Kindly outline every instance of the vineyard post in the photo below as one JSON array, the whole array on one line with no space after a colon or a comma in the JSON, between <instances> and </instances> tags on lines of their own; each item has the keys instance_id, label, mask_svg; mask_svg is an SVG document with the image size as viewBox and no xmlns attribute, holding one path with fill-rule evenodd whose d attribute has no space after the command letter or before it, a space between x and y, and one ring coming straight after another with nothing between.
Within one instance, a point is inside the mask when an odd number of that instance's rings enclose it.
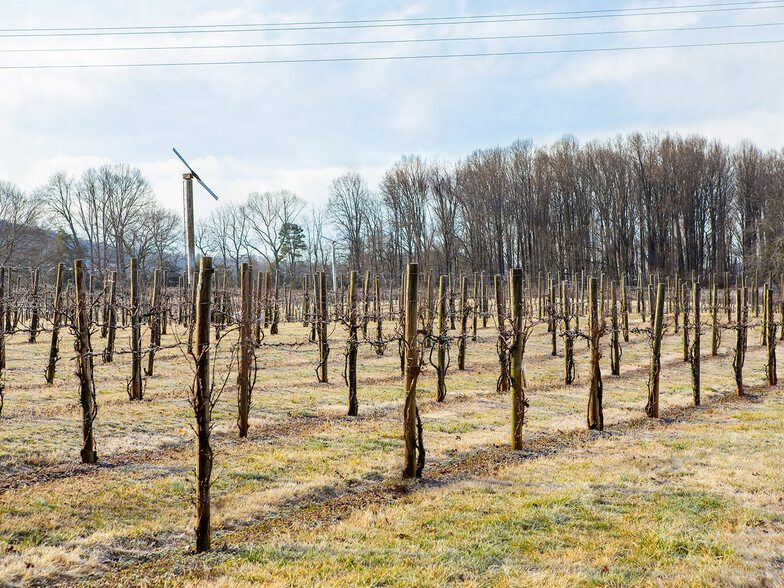
<instances>
[{"instance_id":1,"label":"vineyard post","mask_svg":"<svg viewBox=\"0 0 784 588\"><path fill-rule=\"evenodd\" d=\"M574 374L573 337L571 333L570 315L571 313L571 303L569 293L568 282L564 281L562 284L563 313L565 337L564 342L564 385L570 385L574 379Z\"/></svg>"},{"instance_id":2,"label":"vineyard post","mask_svg":"<svg viewBox=\"0 0 784 588\"><path fill-rule=\"evenodd\" d=\"M54 300L54 312L52 324L52 336L50 348L49 361L45 376L46 382L51 385L54 380L56 368L56 363L58 359L59 341L59 332L61 317L63 275L65 267L65 263L58 263L56 277Z\"/></svg>"},{"instance_id":3,"label":"vineyard post","mask_svg":"<svg viewBox=\"0 0 784 588\"><path fill-rule=\"evenodd\" d=\"M782 323L779 336L779 340L784 340L784 274L782 274L780 278L780 282L779 291L781 295L780 309L780 313L782 317Z\"/></svg>"},{"instance_id":4,"label":"vineyard post","mask_svg":"<svg viewBox=\"0 0 784 588\"><path fill-rule=\"evenodd\" d=\"M478 272L474 272L473 283L473 293L472 316L472 332L471 341L477 341L478 313L480 311L479 294L479 287Z\"/></svg>"},{"instance_id":5,"label":"vineyard post","mask_svg":"<svg viewBox=\"0 0 784 588\"><path fill-rule=\"evenodd\" d=\"M117 272L113 270L110 274L110 281L109 286L107 316L108 320L107 343L102 358L104 363L109 363L113 361L114 346L116 337L117 320L116 303L116 290Z\"/></svg>"},{"instance_id":6,"label":"vineyard post","mask_svg":"<svg viewBox=\"0 0 784 588\"><path fill-rule=\"evenodd\" d=\"M551 356L557 356L557 315L558 313L556 299L557 301L557 286L555 280L550 280L550 302L549 306L550 316L551 344Z\"/></svg>"},{"instance_id":7,"label":"vineyard post","mask_svg":"<svg viewBox=\"0 0 784 588\"><path fill-rule=\"evenodd\" d=\"M12 319L12 304L14 292L13 287L13 269L8 268L7 276L8 286L7 298L9 302L6 304L5 317L5 332L12 333L14 326ZM0 320L2 320L1 315Z\"/></svg>"},{"instance_id":8,"label":"vineyard post","mask_svg":"<svg viewBox=\"0 0 784 588\"><path fill-rule=\"evenodd\" d=\"M108 296L104 295L102 307L102 315L101 334L101 338L106 338L108 334ZM109 285L109 274L108 272L104 274L104 290L105 294L108 293Z\"/></svg>"},{"instance_id":9,"label":"vineyard post","mask_svg":"<svg viewBox=\"0 0 784 588\"><path fill-rule=\"evenodd\" d=\"M691 354L692 370L693 402L695 406L699 406L701 401L700 392L700 382L701 378L700 369L700 353L701 335L700 330L701 326L700 307L701 287L699 281L693 281L692 301L693 313L694 337ZM684 331L687 331L687 323L684 315Z\"/></svg>"},{"instance_id":10,"label":"vineyard post","mask_svg":"<svg viewBox=\"0 0 784 588\"><path fill-rule=\"evenodd\" d=\"M650 327L655 328L656 315L659 311L658 308L658 299L654 299L654 292L653 285L649 280L648 287L648 294L650 314ZM662 314L664 309L664 299L662 299ZM664 287L664 283L660 282L659 283L660 286ZM654 312L654 308L656 309Z\"/></svg>"},{"instance_id":11,"label":"vineyard post","mask_svg":"<svg viewBox=\"0 0 784 588\"><path fill-rule=\"evenodd\" d=\"M139 287L138 280L139 276L138 263L138 259L132 257L130 268L131 290L131 340L132 362L131 379L129 385L129 395L131 400L142 400L142 395L141 352L141 333L139 299Z\"/></svg>"},{"instance_id":12,"label":"vineyard post","mask_svg":"<svg viewBox=\"0 0 784 588\"><path fill-rule=\"evenodd\" d=\"M161 314L160 301L161 277L159 268L154 270L151 297L150 322L150 344L148 352L148 364L146 372L146 376L153 376L154 365L154 361L156 350L161 345Z\"/></svg>"},{"instance_id":13,"label":"vineyard post","mask_svg":"<svg viewBox=\"0 0 784 588\"><path fill-rule=\"evenodd\" d=\"M253 312L253 276L252 269L249 263L243 262L240 269L241 321L239 327L239 338L240 348L239 369L237 381L238 387L238 426L240 439L247 436L249 424L250 396L250 375L252 344L251 328Z\"/></svg>"},{"instance_id":14,"label":"vineyard post","mask_svg":"<svg viewBox=\"0 0 784 588\"><path fill-rule=\"evenodd\" d=\"M716 356L718 352L719 341L718 318L718 286L714 278L714 282L712 288L712 295L711 318L712 323L711 336L711 356Z\"/></svg>"},{"instance_id":15,"label":"vineyard post","mask_svg":"<svg viewBox=\"0 0 784 588\"><path fill-rule=\"evenodd\" d=\"M383 322L381 303L382 303L379 276L374 276L375 288L375 302L374 306L376 323L376 335L377 345L375 346L376 354L379 356L383 355L384 351L384 345L382 342L383 334L382 330Z\"/></svg>"},{"instance_id":16,"label":"vineyard post","mask_svg":"<svg viewBox=\"0 0 784 588\"><path fill-rule=\"evenodd\" d=\"M664 284L659 282L655 308L655 312L651 315L656 317L654 322L651 366L649 380L649 396L645 411L647 415L652 418L659 418L659 381L661 369L661 347L664 301Z\"/></svg>"},{"instance_id":17,"label":"vineyard post","mask_svg":"<svg viewBox=\"0 0 784 588\"><path fill-rule=\"evenodd\" d=\"M38 293L39 277L40 269L35 269L32 274L32 312L30 324L29 343L35 343L37 338L39 322Z\"/></svg>"},{"instance_id":18,"label":"vineyard post","mask_svg":"<svg viewBox=\"0 0 784 588\"><path fill-rule=\"evenodd\" d=\"M161 282L160 287L161 291L159 294L159 303L164 305L160 314L161 324L161 334L166 336L167 332L168 319L170 311L168 301L169 299L167 289L167 271L162 269L161 272ZM157 344L160 345L160 338Z\"/></svg>"},{"instance_id":19,"label":"vineyard post","mask_svg":"<svg viewBox=\"0 0 784 588\"><path fill-rule=\"evenodd\" d=\"M402 479L410 479L416 477L417 467L417 424L416 383L418 374L417 331L418 263L408 263L405 288L406 296L405 327L404 345L406 360L406 366L404 384L405 397L403 418L404 424L405 459Z\"/></svg>"},{"instance_id":20,"label":"vineyard post","mask_svg":"<svg viewBox=\"0 0 784 588\"><path fill-rule=\"evenodd\" d=\"M93 425L96 414L96 409L93 379L93 363L90 339L84 273L84 260L79 259L74 262L75 283L77 302L77 333L76 350L78 354L77 367L77 373L80 383L80 402L82 410L82 428L83 444L80 452L82 463L93 464L97 462L97 454L95 448Z\"/></svg>"},{"instance_id":21,"label":"vineyard post","mask_svg":"<svg viewBox=\"0 0 784 588\"><path fill-rule=\"evenodd\" d=\"M454 300L455 296L454 291L454 280L452 275L450 272L449 277L449 309L450 323L450 330L454 331L456 327L455 326L455 304Z\"/></svg>"},{"instance_id":22,"label":"vineyard post","mask_svg":"<svg viewBox=\"0 0 784 588\"><path fill-rule=\"evenodd\" d=\"M361 324L363 335L367 339L367 330L369 321L370 297L372 292L371 285L371 275L369 270L366 270L364 278L363 289L362 314ZM349 309L350 313L351 309ZM355 315L356 311L354 311Z\"/></svg>"},{"instance_id":23,"label":"vineyard post","mask_svg":"<svg viewBox=\"0 0 784 588\"><path fill-rule=\"evenodd\" d=\"M481 308L482 318L482 324L483 328L487 328L488 316L488 304L487 289L485 281L485 273L483 269L480 275Z\"/></svg>"},{"instance_id":24,"label":"vineyard post","mask_svg":"<svg viewBox=\"0 0 784 588\"><path fill-rule=\"evenodd\" d=\"M263 327L266 328L270 325L271 319L271 277L269 271L265 271L264 286L264 316Z\"/></svg>"},{"instance_id":25,"label":"vineyard post","mask_svg":"<svg viewBox=\"0 0 784 588\"><path fill-rule=\"evenodd\" d=\"M446 355L446 343L445 339L447 331L446 318L447 310L447 284L448 276L442 274L439 279L438 310L438 315L437 330L438 336L437 359L437 402L444 402L446 395L446 386L445 379L447 366Z\"/></svg>"},{"instance_id":26,"label":"vineyard post","mask_svg":"<svg viewBox=\"0 0 784 588\"><path fill-rule=\"evenodd\" d=\"M681 285L682 294L681 298L681 302L683 310L683 330L682 335L683 357L683 362L689 362L690 358L689 345L689 327L688 323L689 313L689 297L688 284L685 280Z\"/></svg>"},{"instance_id":27,"label":"vineyard post","mask_svg":"<svg viewBox=\"0 0 784 588\"><path fill-rule=\"evenodd\" d=\"M768 283L763 283L762 290L763 297L762 306L762 327L760 336L761 340L760 345L763 347L767 347L767 335L768 331L767 326L768 321L767 306L767 299L766 299L768 287Z\"/></svg>"},{"instance_id":28,"label":"vineyard post","mask_svg":"<svg viewBox=\"0 0 784 588\"><path fill-rule=\"evenodd\" d=\"M627 281L625 272L621 277L621 293L622 315L622 325L624 342L629 342L629 306Z\"/></svg>"},{"instance_id":29,"label":"vineyard post","mask_svg":"<svg viewBox=\"0 0 784 588\"><path fill-rule=\"evenodd\" d=\"M4 303L5 267L0 266L0 414L2 414L3 381L2 376L2 371L6 366L5 326L4 321Z\"/></svg>"},{"instance_id":30,"label":"vineyard post","mask_svg":"<svg viewBox=\"0 0 784 588\"><path fill-rule=\"evenodd\" d=\"M468 293L467 280L467 276L462 276L461 279L460 304L460 315L461 333L458 342L458 371L464 371L465 367L465 362L467 335L468 305L467 295Z\"/></svg>"},{"instance_id":31,"label":"vineyard post","mask_svg":"<svg viewBox=\"0 0 784 588\"><path fill-rule=\"evenodd\" d=\"M677 274L675 277L673 295L669 297L671 306L674 297L674 331L677 335L679 331L679 319L681 307L681 298L679 298L681 291L681 287L683 290L683 296L686 296L686 283L680 284ZM687 310L685 304L683 305L684 323L684 332L687 332ZM686 335L686 341L688 340Z\"/></svg>"},{"instance_id":32,"label":"vineyard post","mask_svg":"<svg viewBox=\"0 0 784 588\"><path fill-rule=\"evenodd\" d=\"M347 364L348 372L347 378L348 382L348 416L358 416L358 411L356 371L358 341L357 336L358 327L357 322L357 290L358 272L352 269L350 276L348 303L349 321L349 334ZM367 307L365 295L365 303L363 304L366 316ZM368 276L366 273L365 293L367 293L367 280ZM363 323L366 329L366 322L363 317Z\"/></svg>"},{"instance_id":33,"label":"vineyard post","mask_svg":"<svg viewBox=\"0 0 784 588\"><path fill-rule=\"evenodd\" d=\"M309 280L309 276L306 272L302 279L303 283L303 291L302 314L302 326L306 328L308 325L308 319L310 303Z\"/></svg>"},{"instance_id":34,"label":"vineyard post","mask_svg":"<svg viewBox=\"0 0 784 588\"><path fill-rule=\"evenodd\" d=\"M619 327L617 302L616 285L614 281L610 282L611 303L611 326L612 330L611 335L611 375L620 375L620 367L621 349L619 339Z\"/></svg>"},{"instance_id":35,"label":"vineyard post","mask_svg":"<svg viewBox=\"0 0 784 588\"><path fill-rule=\"evenodd\" d=\"M510 349L512 396L511 443L512 450L522 450L522 431L525 415L525 400L523 388L522 363L522 356L523 336L522 332L523 316L523 274L521 268L513 268L511 272L511 278L510 291L512 307L512 344Z\"/></svg>"},{"instance_id":36,"label":"vineyard post","mask_svg":"<svg viewBox=\"0 0 784 588\"><path fill-rule=\"evenodd\" d=\"M196 420L196 430L198 450L197 473L197 493L196 552L200 553L210 549L210 480L213 461L213 453L210 445L211 413L212 403L210 379L210 332L213 277L212 257L201 257L198 287L193 287L198 296L195 323L195 353L196 371L193 388L192 402Z\"/></svg>"},{"instance_id":37,"label":"vineyard post","mask_svg":"<svg viewBox=\"0 0 784 588\"><path fill-rule=\"evenodd\" d=\"M748 296L748 290L745 286L736 290L736 302L737 306L736 315L736 341L735 356L733 364L735 376L737 395L744 396L743 377L743 367L745 360L746 343L748 310L747 306Z\"/></svg>"},{"instance_id":38,"label":"vineyard post","mask_svg":"<svg viewBox=\"0 0 784 588\"><path fill-rule=\"evenodd\" d=\"M327 362L329 353L328 334L328 324L329 316L327 308L327 297L326 272L320 272L319 277L320 284L319 287L319 302L320 306L318 332L320 356L321 375L320 382L324 383L328 383L328 367Z\"/></svg>"},{"instance_id":39,"label":"vineyard post","mask_svg":"<svg viewBox=\"0 0 784 588\"><path fill-rule=\"evenodd\" d=\"M602 405L603 388L599 361L600 357L600 335L599 316L600 308L598 300L597 278L591 277L589 287L589 316L590 358L590 384L587 417L587 424L589 429L598 430L603 430L603 409Z\"/></svg>"},{"instance_id":40,"label":"vineyard post","mask_svg":"<svg viewBox=\"0 0 784 588\"><path fill-rule=\"evenodd\" d=\"M270 327L270 335L274 335L278 334L279 328L280 303L279 294L279 273L276 269L274 277L274 296L272 312L272 323Z\"/></svg>"},{"instance_id":41,"label":"vineyard post","mask_svg":"<svg viewBox=\"0 0 784 588\"><path fill-rule=\"evenodd\" d=\"M765 291L766 323L764 327L767 331L767 360L766 369L768 384L772 386L777 384L776 353L776 325L773 316L773 292L770 286L766 285Z\"/></svg>"}]
</instances>

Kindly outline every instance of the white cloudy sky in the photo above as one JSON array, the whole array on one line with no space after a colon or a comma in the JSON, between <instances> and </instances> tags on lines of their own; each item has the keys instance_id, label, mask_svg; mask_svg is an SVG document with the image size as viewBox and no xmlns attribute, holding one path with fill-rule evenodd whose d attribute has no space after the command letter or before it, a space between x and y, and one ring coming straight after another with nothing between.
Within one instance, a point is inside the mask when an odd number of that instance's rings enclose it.
<instances>
[{"instance_id":1,"label":"white cloudy sky","mask_svg":"<svg viewBox=\"0 0 784 588\"><path fill-rule=\"evenodd\" d=\"M735 2L716 13L705 0L614 2L505 0L395 2L337 1L172 1L98 2L82 0L0 0L0 177L30 191L61 169L77 175L87 167L116 162L138 166L151 182L159 199L172 209L180 206L182 166L170 150L174 145L223 199L241 200L252 190L291 189L310 202L325 202L329 181L347 170L359 171L375 187L385 169L405 154L419 154L429 159L458 159L477 149L529 138L542 145L570 133L583 142L633 130L695 132L733 144L747 138L766 150L784 147L784 43L784 2ZM255 30L242 32L114 35L40 36L40 29L80 27L141 27L309 22L546 13L628 8L645 10L637 16L545 20L417 26L317 29L311 25L288 31ZM236 61L542 51L747 41L775 43L610 52L582 52L388 61L249 64L164 67L121 67L82 69L16 69L20 66ZM366 45L117 51L110 48L367 41L651 30L671 30L604 35ZM215 203L202 191L196 206L203 215Z\"/></svg>"}]
</instances>

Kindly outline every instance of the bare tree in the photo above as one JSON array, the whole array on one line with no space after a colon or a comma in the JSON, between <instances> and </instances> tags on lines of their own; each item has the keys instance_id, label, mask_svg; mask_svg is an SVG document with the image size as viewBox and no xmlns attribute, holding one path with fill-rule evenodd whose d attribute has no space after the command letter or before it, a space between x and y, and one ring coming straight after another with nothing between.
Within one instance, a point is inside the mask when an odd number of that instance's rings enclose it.
<instances>
[{"instance_id":1,"label":"bare tree","mask_svg":"<svg viewBox=\"0 0 784 588\"><path fill-rule=\"evenodd\" d=\"M327 213L329 218L335 226L340 237L348 248L350 267L359 270L363 267L364 242L364 234L371 196L366 182L358 173L349 172L332 180L328 190L329 196L327 207Z\"/></svg>"},{"instance_id":2,"label":"bare tree","mask_svg":"<svg viewBox=\"0 0 784 588\"><path fill-rule=\"evenodd\" d=\"M275 192L253 193L249 194L246 207L250 238L249 246L256 251L277 271L283 256L283 250L284 240L281 235L281 230L284 224L295 223L306 203L295 194L287 190L280 190Z\"/></svg>"},{"instance_id":3,"label":"bare tree","mask_svg":"<svg viewBox=\"0 0 784 588\"><path fill-rule=\"evenodd\" d=\"M0 180L0 255L1 265L6 265L22 248L29 247L34 241L37 236L36 226L39 218L39 208L35 197L27 197L16 185Z\"/></svg>"}]
</instances>

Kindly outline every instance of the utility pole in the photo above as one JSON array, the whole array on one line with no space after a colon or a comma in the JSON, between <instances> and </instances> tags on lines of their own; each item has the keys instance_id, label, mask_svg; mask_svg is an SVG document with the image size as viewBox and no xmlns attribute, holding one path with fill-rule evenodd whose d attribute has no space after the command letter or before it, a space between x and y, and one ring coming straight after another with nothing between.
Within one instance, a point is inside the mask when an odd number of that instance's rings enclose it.
<instances>
[{"instance_id":1,"label":"utility pole","mask_svg":"<svg viewBox=\"0 0 784 588\"><path fill-rule=\"evenodd\" d=\"M193 179L194 175L190 172L183 175L183 208L185 228L187 274L191 287L195 268L195 238L193 208Z\"/></svg>"}]
</instances>

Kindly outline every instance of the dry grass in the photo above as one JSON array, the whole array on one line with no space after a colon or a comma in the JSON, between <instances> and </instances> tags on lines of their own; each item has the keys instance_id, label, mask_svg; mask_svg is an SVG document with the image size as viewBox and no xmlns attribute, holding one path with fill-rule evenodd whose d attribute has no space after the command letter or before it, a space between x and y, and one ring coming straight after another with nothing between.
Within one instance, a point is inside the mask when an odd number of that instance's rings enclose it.
<instances>
[{"instance_id":1,"label":"dry grass","mask_svg":"<svg viewBox=\"0 0 784 588\"><path fill-rule=\"evenodd\" d=\"M562 357L551 357L544 327L536 327L524 357L528 386L527 451L515 456L508 451L510 395L495 392L496 360L493 329L480 330L480 342L469 344L466 372L449 368L447 402L436 403L433 369L420 377L419 394L427 451L426 481L408 486L396 483L402 463L402 392L396 348L381 358L364 346L359 356L359 418L346 418L347 395L341 376L344 333L334 331L329 384L315 383L316 346L260 349L249 439L237 440L234 375L214 412L213 525L216 549L205 557L192 554L194 444L187 393L192 373L187 359L176 349L160 351L143 402L129 402L124 388L130 367L125 355L112 365L96 364L98 467L79 466L80 412L72 362L62 360L54 386L43 385L47 337L30 346L20 334L9 341L5 406L0 431L0 586L71 581L111 585L211 583L226 585L260 582L276 585L522 585L697 585L774 583L783 564L781 444L784 404L776 387L744 400L726 401L734 386L730 353L703 358L703 409L682 411L691 403L689 365L682 363L679 336L665 337L661 404L665 418L652 423L640 418L645 403L649 348L641 334L624 346L621 377L609 376L608 353L602 358L606 434L583 433L587 400L587 353L584 342L577 345L577 383L562 386ZM763 354L753 333L746 363L746 384L759 387L764 383ZM289 324L268 341L300 341L307 335L300 325Z\"/></svg>"}]
</instances>

